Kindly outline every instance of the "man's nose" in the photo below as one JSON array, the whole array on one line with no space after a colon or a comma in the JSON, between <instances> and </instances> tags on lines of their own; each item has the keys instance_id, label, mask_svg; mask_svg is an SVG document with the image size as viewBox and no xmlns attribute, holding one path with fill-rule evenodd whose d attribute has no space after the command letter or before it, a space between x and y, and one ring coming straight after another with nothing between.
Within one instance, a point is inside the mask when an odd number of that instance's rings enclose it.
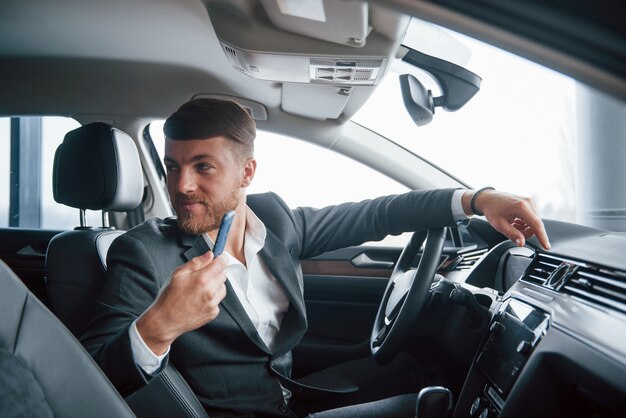
<instances>
[{"instance_id":1,"label":"man's nose","mask_svg":"<svg viewBox=\"0 0 626 418\"><path fill-rule=\"evenodd\" d=\"M195 176L191 170L182 169L180 172L177 183L178 191L181 193L185 193L194 192L197 188L197 184Z\"/></svg>"}]
</instances>

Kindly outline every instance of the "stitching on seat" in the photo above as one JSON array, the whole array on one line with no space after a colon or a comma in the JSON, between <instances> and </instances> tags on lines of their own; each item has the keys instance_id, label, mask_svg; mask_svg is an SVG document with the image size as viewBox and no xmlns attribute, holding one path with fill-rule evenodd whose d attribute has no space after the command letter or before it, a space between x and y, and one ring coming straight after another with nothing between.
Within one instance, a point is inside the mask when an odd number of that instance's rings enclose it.
<instances>
[{"instance_id":1,"label":"stitching on seat","mask_svg":"<svg viewBox=\"0 0 626 418\"><path fill-rule=\"evenodd\" d=\"M18 340L20 335L26 308L26 305L30 296L28 292L25 295L25 296L24 300L22 304L22 307L19 318L19 324L14 338L12 350L11 352L14 353L16 349Z\"/></svg>"},{"instance_id":2,"label":"stitching on seat","mask_svg":"<svg viewBox=\"0 0 626 418\"><path fill-rule=\"evenodd\" d=\"M173 383L171 379L164 373L160 374L163 378L164 383L168 386L170 390L177 399L177 400L186 411L190 417L196 418L200 418L191 407L185 400L185 398L182 394L176 387ZM188 385L183 380L183 384L191 391Z\"/></svg>"}]
</instances>

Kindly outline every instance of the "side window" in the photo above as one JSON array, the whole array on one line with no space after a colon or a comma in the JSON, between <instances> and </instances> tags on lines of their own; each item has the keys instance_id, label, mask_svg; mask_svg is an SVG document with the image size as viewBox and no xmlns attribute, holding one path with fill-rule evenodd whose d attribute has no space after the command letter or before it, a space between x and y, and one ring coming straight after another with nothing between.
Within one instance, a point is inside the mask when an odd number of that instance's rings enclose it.
<instances>
[{"instance_id":1,"label":"side window","mask_svg":"<svg viewBox=\"0 0 626 418\"><path fill-rule=\"evenodd\" d=\"M0 227L7 227L9 222L9 198L10 176L11 171L10 162L10 118L0 118Z\"/></svg>"},{"instance_id":2,"label":"side window","mask_svg":"<svg viewBox=\"0 0 626 418\"><path fill-rule=\"evenodd\" d=\"M284 199L289 206L293 208L300 206L321 207L347 202L375 198L380 196L407 192L409 189L396 181L369 167L346 156L304 141L268 132L258 132L255 144L255 154L258 164L256 174L248 193L271 191L275 192ZM408 242L410 234L403 234L399 236L390 236L375 244L379 246L402 247Z\"/></svg>"},{"instance_id":3,"label":"side window","mask_svg":"<svg viewBox=\"0 0 626 418\"><path fill-rule=\"evenodd\" d=\"M75 119L61 117L22 117L18 118L0 118L0 227L10 227L44 229L71 229L79 224L78 210L56 203L53 198L52 181L52 174L55 151L67 132L81 126ZM93 218L95 214L89 214L88 218Z\"/></svg>"},{"instance_id":4,"label":"side window","mask_svg":"<svg viewBox=\"0 0 626 418\"><path fill-rule=\"evenodd\" d=\"M407 192L408 188L373 169L365 165L333 151L296 139L268 132L258 131L255 143L255 157L258 163L255 178L248 190L248 194L270 191L276 192L293 208L301 206L321 207L351 201L358 201L379 196ZM162 160L163 155L164 141L162 130L163 121L155 121L149 126L149 131ZM401 247L406 244L409 235L404 234L399 236L390 236L376 245Z\"/></svg>"}]
</instances>

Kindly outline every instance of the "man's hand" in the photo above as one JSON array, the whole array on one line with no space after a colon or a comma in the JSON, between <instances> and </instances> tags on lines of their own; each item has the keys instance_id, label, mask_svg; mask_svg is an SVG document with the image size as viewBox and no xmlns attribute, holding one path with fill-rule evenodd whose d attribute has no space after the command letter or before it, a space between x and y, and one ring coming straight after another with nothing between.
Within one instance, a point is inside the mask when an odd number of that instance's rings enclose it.
<instances>
[{"instance_id":1,"label":"man's hand","mask_svg":"<svg viewBox=\"0 0 626 418\"><path fill-rule=\"evenodd\" d=\"M212 252L193 258L174 271L168 284L164 287L156 300L139 318L137 322L137 330L144 341L157 356L165 353L174 340L184 333L200 327L216 318L219 313L219 304L226 295L225 283L227 262L225 256L220 256L214 259Z\"/></svg>"},{"instance_id":2,"label":"man's hand","mask_svg":"<svg viewBox=\"0 0 626 418\"><path fill-rule=\"evenodd\" d=\"M525 245L525 239L536 236L542 246L546 249L550 249L550 243L542 221L532 199L491 190L486 190L479 194L474 203L475 208L484 214L490 224L498 231L506 236L521 247ZM468 214L472 214L470 203L475 191L466 191L463 196L462 200L464 211Z\"/></svg>"}]
</instances>

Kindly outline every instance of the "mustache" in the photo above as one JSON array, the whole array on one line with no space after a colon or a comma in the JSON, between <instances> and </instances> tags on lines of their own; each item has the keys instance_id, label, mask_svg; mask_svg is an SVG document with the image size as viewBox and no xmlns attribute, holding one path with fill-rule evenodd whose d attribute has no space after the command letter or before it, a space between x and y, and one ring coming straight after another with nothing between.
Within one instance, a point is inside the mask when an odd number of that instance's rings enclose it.
<instances>
[{"instance_id":1,"label":"mustache","mask_svg":"<svg viewBox=\"0 0 626 418\"><path fill-rule=\"evenodd\" d=\"M193 195L177 194L175 197L175 202L178 204L183 204L198 203L206 205L210 202L204 197L199 195Z\"/></svg>"}]
</instances>

